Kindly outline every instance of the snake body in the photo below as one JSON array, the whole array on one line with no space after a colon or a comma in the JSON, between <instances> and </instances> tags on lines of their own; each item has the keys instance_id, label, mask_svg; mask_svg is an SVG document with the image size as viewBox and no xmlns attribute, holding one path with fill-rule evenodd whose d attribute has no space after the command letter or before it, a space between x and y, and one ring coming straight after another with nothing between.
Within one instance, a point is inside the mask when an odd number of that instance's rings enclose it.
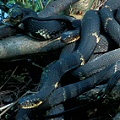
<instances>
[{"instance_id":1,"label":"snake body","mask_svg":"<svg viewBox=\"0 0 120 120\"><path fill-rule=\"evenodd\" d=\"M79 20L74 19L68 16L62 15L57 15L44 18L42 18L38 17L37 13L30 9L23 8L19 6L15 6L9 10L9 14L10 18L9 17L11 24L15 27L20 27L20 24L22 24L24 25L24 29L22 28L23 29L25 33L34 38L42 41L43 40L50 40L58 38L61 36L64 36L61 38L63 42L69 42L73 40L71 38L79 39L80 29L81 21Z\"/></svg>"},{"instance_id":2,"label":"snake body","mask_svg":"<svg viewBox=\"0 0 120 120\"><path fill-rule=\"evenodd\" d=\"M105 4L103 8L97 12L98 11L91 11L91 10L86 13L82 21L81 26L81 40L77 41L78 45L72 44L73 46L68 55L64 56L66 55L64 54L68 52L61 53L60 59L55 62L47 67L45 71L43 71L40 84L40 88L37 94L33 94L28 96L26 96L20 100L20 104L22 108L26 109L30 108L34 108L38 106L41 110L43 108L48 109L55 106L65 102L66 101L81 94L86 91L98 85L102 82L107 82L112 76L115 72L120 70L120 64L119 60L120 56L120 48L110 51L90 61L88 61L92 54L93 54L97 44L99 42L100 30L100 19L101 19L105 33L111 38L119 45L120 45L120 35L119 33L120 27L118 23L114 17L115 11L116 10L120 7L120 0L108 0ZM58 87L61 77L67 72L71 70L73 70L73 74L77 77L79 78L82 76L89 77L85 79L85 80L71 84L58 88ZM115 81L114 76L112 80L112 82L108 85L114 85ZM100 72L96 73L96 69L100 69ZM68 46L68 48L67 52L69 48ZM99 16L98 14L99 11Z\"/></svg>"},{"instance_id":3,"label":"snake body","mask_svg":"<svg viewBox=\"0 0 120 120\"><path fill-rule=\"evenodd\" d=\"M74 75L78 77L85 76L87 77L97 72L96 71L96 70L102 68L104 68L111 64L120 59L120 48L119 48L117 49L116 49L112 51L106 53L92 60L93 61L88 62L83 66L79 67L74 71L73 72ZM103 61L105 62L102 62Z\"/></svg>"},{"instance_id":4,"label":"snake body","mask_svg":"<svg viewBox=\"0 0 120 120\"><path fill-rule=\"evenodd\" d=\"M116 62L109 66L105 68L105 69L98 73L82 81L81 81L71 84L61 87L55 90L50 96L45 103L41 104L41 108L40 106L41 109L45 108L49 108L61 103L62 103L70 99L71 98L73 98L93 88L103 82L107 82L116 71L118 71L119 73L120 67L120 61L116 61Z\"/></svg>"},{"instance_id":5,"label":"snake body","mask_svg":"<svg viewBox=\"0 0 120 120\"><path fill-rule=\"evenodd\" d=\"M36 102L36 106L37 106L47 100L48 96L58 87L61 77L67 72L81 65L85 65L83 64L89 59L93 52L96 46L96 45L99 41L100 24L100 20L98 15L96 11L90 10L92 11L88 11L83 19L82 26L83 29L81 31L81 39L79 44L76 50L71 54L63 58L61 58L55 62L56 63L50 65L47 70L43 71L42 78L41 76L41 81L44 81L44 83L37 94L34 94L30 96L24 98L19 102L21 102L21 106L24 108L31 107L35 107L30 103L34 102L34 100L38 100L38 104L37 101ZM93 26L93 22L97 24L97 25ZM85 49L86 45L88 49L85 50ZM25 101L29 101L30 102L25 102ZM92 29L93 28L94 26L94 29ZM94 20L93 18L94 16ZM91 29L90 28L91 26ZM90 34L87 34L88 33Z\"/></svg>"},{"instance_id":6,"label":"snake body","mask_svg":"<svg viewBox=\"0 0 120 120\"><path fill-rule=\"evenodd\" d=\"M118 71L117 76L119 79L120 75L120 74L118 74L120 70L120 60L117 61L111 65L105 68L105 69L98 73L82 81L67 85L59 88L54 91L53 92L49 97L42 105L41 103L40 109L44 109L54 108L54 106L56 106L66 101L79 95L80 94L81 94L93 88L97 85L101 84L103 82L107 82L110 78L113 80L109 82L115 83L112 81L117 79L113 79L117 77L112 75ZM53 115L57 113L57 111L55 111L54 114L50 114L49 113L49 117L53 117L55 116ZM60 111L60 115L62 111L64 113L61 108ZM27 113L30 112L29 110ZM50 110L52 111L54 109ZM25 115L24 118L26 117L27 118ZM56 110L58 110L57 108Z\"/></svg>"}]
</instances>

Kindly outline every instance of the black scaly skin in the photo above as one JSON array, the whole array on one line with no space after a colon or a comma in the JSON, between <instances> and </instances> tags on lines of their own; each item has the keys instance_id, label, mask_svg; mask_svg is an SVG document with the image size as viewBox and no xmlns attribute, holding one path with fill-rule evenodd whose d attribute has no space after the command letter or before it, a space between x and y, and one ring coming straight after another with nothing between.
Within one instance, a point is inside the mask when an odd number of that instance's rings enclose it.
<instances>
[{"instance_id":1,"label":"black scaly skin","mask_svg":"<svg viewBox=\"0 0 120 120\"><path fill-rule=\"evenodd\" d=\"M94 75L82 81L67 85L59 88L52 92L52 93L49 97L45 103L41 104L40 109L46 108L50 108L54 106L64 102L74 97L76 97L81 94L89 90L102 83L104 83L108 82L108 81L113 75L115 73L118 71L120 71L120 60L118 61L117 61L111 65L107 67L103 70L98 73L97 73ZM118 78L120 76L119 74ZM115 80L114 77L113 80ZM117 74L118 76L118 73Z\"/></svg>"},{"instance_id":2,"label":"black scaly skin","mask_svg":"<svg viewBox=\"0 0 120 120\"><path fill-rule=\"evenodd\" d=\"M103 93L102 97L106 97L108 94L109 96L109 94L115 86L118 81L119 79L120 81L120 70L119 70L115 72L109 80L107 84L107 86L104 93Z\"/></svg>"},{"instance_id":3,"label":"black scaly skin","mask_svg":"<svg viewBox=\"0 0 120 120\"><path fill-rule=\"evenodd\" d=\"M60 58L66 57L66 55L69 55L74 52L79 41L75 42L74 42L70 44L69 44L63 48L59 57Z\"/></svg>"},{"instance_id":4,"label":"black scaly skin","mask_svg":"<svg viewBox=\"0 0 120 120\"><path fill-rule=\"evenodd\" d=\"M116 10L120 5L120 1L119 0L115 0L112 4L114 5L111 6L107 3L105 4L103 8L99 11L103 26L106 33L112 38L113 38L116 43L120 46L120 33L119 35L120 31L120 27L119 23L115 20L114 15L114 11L112 10ZM107 2L112 2L112 0L111 0Z\"/></svg>"},{"instance_id":5,"label":"black scaly skin","mask_svg":"<svg viewBox=\"0 0 120 120\"><path fill-rule=\"evenodd\" d=\"M115 17L116 21L120 24L120 6L115 12Z\"/></svg>"},{"instance_id":6,"label":"black scaly skin","mask_svg":"<svg viewBox=\"0 0 120 120\"><path fill-rule=\"evenodd\" d=\"M105 53L106 53L117 48L118 48L118 46L115 41L114 41L104 34L101 34L100 37L100 41L97 45L93 54L90 58L89 61L90 61L96 58L97 57L98 57L104 54Z\"/></svg>"},{"instance_id":7,"label":"black scaly skin","mask_svg":"<svg viewBox=\"0 0 120 120\"><path fill-rule=\"evenodd\" d=\"M28 18L23 21L22 22L24 25L24 27L28 35L30 35L30 36L40 40L45 40L54 39L60 36L61 33L65 31L66 27L65 23L60 21L61 20L51 20L47 21L49 20L45 21L44 19L44 21L36 19L30 18Z\"/></svg>"},{"instance_id":8,"label":"black scaly skin","mask_svg":"<svg viewBox=\"0 0 120 120\"><path fill-rule=\"evenodd\" d=\"M79 20L73 19L75 20L71 20L71 18L67 16L63 15L54 15L56 16L52 16L44 18L33 17L29 16L22 19L21 22L22 23L24 24L25 28L25 30L29 30L27 32L30 36L35 38L37 39L44 40L48 40L55 39L59 37L61 37L61 41L67 43L73 42L79 39L80 37L81 25L81 21ZM40 31L40 34L38 34L39 33ZM37 31L37 34L36 33Z\"/></svg>"},{"instance_id":9,"label":"black scaly skin","mask_svg":"<svg viewBox=\"0 0 120 120\"><path fill-rule=\"evenodd\" d=\"M104 9L105 6L109 6L112 11L113 9L113 11L117 9L120 5L120 0L108 0L103 7Z\"/></svg>"},{"instance_id":10,"label":"black scaly skin","mask_svg":"<svg viewBox=\"0 0 120 120\"><path fill-rule=\"evenodd\" d=\"M57 104L59 104L64 101L64 102L68 100L73 97L77 97L78 95L83 93L93 88L101 83L105 83L108 82L106 87L105 92L101 97L103 97L103 98L99 100L102 100L107 96L111 91L117 82L119 79L120 81L120 61L116 61L115 63L109 66L100 72L87 79L84 80L84 81L72 84L70 84L66 86L60 88L53 92L53 93L42 107L50 106L51 107ZM71 111L72 110L79 108L82 108L82 106L78 106L78 107L67 110L66 111L51 115L46 115L47 118L55 118L64 114ZM53 100L55 99L58 101L52 102L52 100ZM56 98L55 96L59 95L57 96L60 96ZM63 91L63 93L60 92ZM77 96L74 96L75 95Z\"/></svg>"},{"instance_id":11,"label":"black scaly skin","mask_svg":"<svg viewBox=\"0 0 120 120\"><path fill-rule=\"evenodd\" d=\"M83 65L90 57L94 51L95 48L97 43L99 42L100 22L100 21L99 17L96 11L92 11L92 10L87 12L83 19L82 24L81 39L79 44L76 50L71 54L65 57L60 59L57 61L46 70L44 71L43 72L41 79L44 83L37 94L32 94L34 95L27 96L21 99L19 103L21 104L21 107L25 108L34 107L34 102L36 101L36 103L40 102L41 100L41 103L46 101L50 94L58 87L60 80L62 76L63 75L67 72L79 66L79 65ZM92 24L94 23L95 25ZM97 23L97 27L96 25ZM94 26L94 30L93 28ZM87 48L85 47L87 46ZM33 106L31 106L32 104ZM86 48L86 51L85 49Z\"/></svg>"},{"instance_id":12,"label":"black scaly skin","mask_svg":"<svg viewBox=\"0 0 120 120\"><path fill-rule=\"evenodd\" d=\"M60 105L57 105L53 107L48 111L46 115L49 116L60 113L64 112L64 108L63 104L58 104ZM45 120L64 120L64 115L59 116L54 118L49 119L51 118L45 118Z\"/></svg>"},{"instance_id":13,"label":"black scaly skin","mask_svg":"<svg viewBox=\"0 0 120 120\"><path fill-rule=\"evenodd\" d=\"M113 50L109 52L105 53L102 55L98 57L97 57L91 61L86 63L85 65L80 67L73 71L73 75L75 75L77 77L82 77L83 76L88 77L93 74L96 73L97 69L105 68L106 67L111 64L120 59L120 48Z\"/></svg>"},{"instance_id":14,"label":"black scaly skin","mask_svg":"<svg viewBox=\"0 0 120 120\"><path fill-rule=\"evenodd\" d=\"M32 109L24 109L20 108L16 116L16 120L35 120L35 116L34 115L35 111Z\"/></svg>"},{"instance_id":15,"label":"black scaly skin","mask_svg":"<svg viewBox=\"0 0 120 120\"><path fill-rule=\"evenodd\" d=\"M62 58L66 57L66 55L70 54L75 50L76 46L76 45L78 42L77 40L77 43L75 42L72 43L67 45L66 47L65 45L65 49L64 47L59 57L59 59ZM65 109L64 111L64 105L63 104L59 104L55 106L50 109L49 112L45 112L47 113L46 116L50 116L55 114L64 113ZM49 120L47 119L52 120L64 120L64 115L60 115L62 116L57 116L54 118L50 118L52 119L45 117L45 120ZM47 67L49 67L48 65ZM54 65L54 62L53 63Z\"/></svg>"}]
</instances>

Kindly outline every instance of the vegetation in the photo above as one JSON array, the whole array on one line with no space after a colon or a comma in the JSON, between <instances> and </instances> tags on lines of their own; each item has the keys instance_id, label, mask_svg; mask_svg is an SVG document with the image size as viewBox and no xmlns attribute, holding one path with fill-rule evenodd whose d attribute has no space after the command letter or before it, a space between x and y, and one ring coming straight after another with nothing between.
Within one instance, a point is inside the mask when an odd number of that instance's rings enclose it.
<instances>
[{"instance_id":1,"label":"vegetation","mask_svg":"<svg viewBox=\"0 0 120 120\"><path fill-rule=\"evenodd\" d=\"M11 6L11 4L18 4L26 8L30 8L34 10L35 11L40 11L46 7L49 3L50 2L53 0L44 0L46 1L42 0L6 0L4 1L2 0L2 4L4 4L8 6Z\"/></svg>"}]
</instances>

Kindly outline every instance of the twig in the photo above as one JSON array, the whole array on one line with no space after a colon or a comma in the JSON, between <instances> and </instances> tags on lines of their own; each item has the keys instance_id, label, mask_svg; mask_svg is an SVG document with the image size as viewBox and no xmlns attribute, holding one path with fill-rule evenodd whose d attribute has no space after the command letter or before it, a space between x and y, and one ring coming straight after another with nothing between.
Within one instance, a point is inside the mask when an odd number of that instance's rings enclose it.
<instances>
[{"instance_id":1,"label":"twig","mask_svg":"<svg viewBox=\"0 0 120 120\"><path fill-rule=\"evenodd\" d=\"M25 93L14 102L10 104L12 105L8 105L8 108L3 111L0 115L0 119L2 116L3 115L13 106L24 96L29 93L30 93L32 92L28 91Z\"/></svg>"},{"instance_id":2,"label":"twig","mask_svg":"<svg viewBox=\"0 0 120 120\"><path fill-rule=\"evenodd\" d=\"M12 77L16 71L18 67L18 65L14 70L10 76L4 83L0 88L0 91L10 79Z\"/></svg>"},{"instance_id":3,"label":"twig","mask_svg":"<svg viewBox=\"0 0 120 120\"><path fill-rule=\"evenodd\" d=\"M15 103L11 103L2 107L0 107L0 111L1 111L9 107Z\"/></svg>"},{"instance_id":4,"label":"twig","mask_svg":"<svg viewBox=\"0 0 120 120\"><path fill-rule=\"evenodd\" d=\"M95 0L91 0L91 2L90 2L88 7L86 11L90 10Z\"/></svg>"},{"instance_id":5,"label":"twig","mask_svg":"<svg viewBox=\"0 0 120 120\"><path fill-rule=\"evenodd\" d=\"M32 65L36 67L41 68L43 71L44 69L45 68L39 65L34 62L32 62Z\"/></svg>"},{"instance_id":6,"label":"twig","mask_svg":"<svg viewBox=\"0 0 120 120\"><path fill-rule=\"evenodd\" d=\"M99 10L105 3L109 0L107 0L103 1L99 6Z\"/></svg>"}]
</instances>

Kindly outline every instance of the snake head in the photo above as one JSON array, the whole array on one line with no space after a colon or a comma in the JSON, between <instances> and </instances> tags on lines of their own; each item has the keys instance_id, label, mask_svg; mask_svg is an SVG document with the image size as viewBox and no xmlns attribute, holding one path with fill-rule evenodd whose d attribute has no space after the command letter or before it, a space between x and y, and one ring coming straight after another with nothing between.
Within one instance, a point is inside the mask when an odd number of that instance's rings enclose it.
<instances>
[{"instance_id":1,"label":"snake head","mask_svg":"<svg viewBox=\"0 0 120 120\"><path fill-rule=\"evenodd\" d=\"M71 43L76 41L80 39L80 30L78 29L74 29L76 30L71 30L63 32L61 36L61 41L65 43Z\"/></svg>"},{"instance_id":2,"label":"snake head","mask_svg":"<svg viewBox=\"0 0 120 120\"><path fill-rule=\"evenodd\" d=\"M36 94L31 94L33 95L29 95L24 97L20 99L19 103L21 108L26 109L34 108L37 107L43 103Z\"/></svg>"},{"instance_id":3,"label":"snake head","mask_svg":"<svg viewBox=\"0 0 120 120\"><path fill-rule=\"evenodd\" d=\"M21 21L23 17L23 12L21 8L22 7L16 6L12 7L14 8L9 9L8 13L9 15L9 19L10 23L14 25Z\"/></svg>"},{"instance_id":4,"label":"snake head","mask_svg":"<svg viewBox=\"0 0 120 120\"><path fill-rule=\"evenodd\" d=\"M31 9L27 8L23 8L22 6L16 5L14 7L10 8L8 12L9 16L9 20L12 25L17 25L15 24L19 23L24 19L26 19L26 17L30 16L34 16L37 17L37 13Z\"/></svg>"}]
</instances>

